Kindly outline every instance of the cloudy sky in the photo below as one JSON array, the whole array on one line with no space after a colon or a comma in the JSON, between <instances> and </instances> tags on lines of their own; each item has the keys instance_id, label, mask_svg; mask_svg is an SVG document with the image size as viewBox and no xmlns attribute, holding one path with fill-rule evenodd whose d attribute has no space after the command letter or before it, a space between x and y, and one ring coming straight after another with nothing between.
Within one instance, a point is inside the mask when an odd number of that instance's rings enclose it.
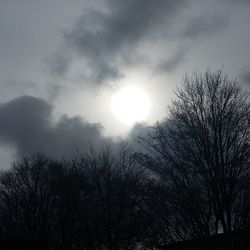
<instances>
[{"instance_id":1,"label":"cloudy sky","mask_svg":"<svg viewBox=\"0 0 250 250\"><path fill-rule=\"evenodd\" d=\"M113 141L119 138L133 137L142 132L146 124L152 124L166 116L166 108L173 97L173 90L180 85L184 74L195 70L204 71L208 68L215 70L222 69L231 78L237 78L239 83L246 89L250 83L250 0L244 0L83 0L0 0L0 168L8 168L10 163L18 156L40 151L55 156L69 156L73 150L85 150L90 144L97 145L104 141ZM138 97L137 104L133 100L125 101L134 95ZM136 111L137 105L140 107L131 119L131 113ZM128 111L126 107L133 108Z\"/></svg>"}]
</instances>

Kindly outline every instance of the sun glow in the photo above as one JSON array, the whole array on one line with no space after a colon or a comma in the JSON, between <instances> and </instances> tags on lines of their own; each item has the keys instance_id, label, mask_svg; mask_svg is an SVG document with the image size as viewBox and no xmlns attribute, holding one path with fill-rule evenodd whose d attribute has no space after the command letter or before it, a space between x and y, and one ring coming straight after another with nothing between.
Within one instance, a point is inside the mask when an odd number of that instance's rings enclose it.
<instances>
[{"instance_id":1,"label":"sun glow","mask_svg":"<svg viewBox=\"0 0 250 250\"><path fill-rule=\"evenodd\" d=\"M149 114L151 103L150 105L150 101L149 97L145 91L141 88L134 86L127 86L122 88L116 93L115 93L112 99L112 109L116 117L122 122L128 125L132 125L136 122L145 120Z\"/></svg>"}]
</instances>

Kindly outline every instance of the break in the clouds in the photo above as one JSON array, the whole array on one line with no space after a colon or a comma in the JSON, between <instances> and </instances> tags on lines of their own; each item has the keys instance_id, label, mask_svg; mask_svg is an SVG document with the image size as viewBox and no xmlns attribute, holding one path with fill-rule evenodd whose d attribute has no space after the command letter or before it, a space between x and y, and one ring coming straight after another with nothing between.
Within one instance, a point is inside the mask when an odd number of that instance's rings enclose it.
<instances>
[{"instance_id":1,"label":"break in the clouds","mask_svg":"<svg viewBox=\"0 0 250 250\"><path fill-rule=\"evenodd\" d=\"M6 144L11 145L16 148L18 155L25 155L40 152L53 156L62 157L68 157L78 150L81 152L88 151L90 146L96 147L111 140L102 136L102 128L100 124L91 124L78 117L71 117L63 116L56 122L52 122L52 113L53 109L51 105L45 101L41 99L29 96L22 96L1 105L0 108L0 144Z\"/></svg>"}]
</instances>

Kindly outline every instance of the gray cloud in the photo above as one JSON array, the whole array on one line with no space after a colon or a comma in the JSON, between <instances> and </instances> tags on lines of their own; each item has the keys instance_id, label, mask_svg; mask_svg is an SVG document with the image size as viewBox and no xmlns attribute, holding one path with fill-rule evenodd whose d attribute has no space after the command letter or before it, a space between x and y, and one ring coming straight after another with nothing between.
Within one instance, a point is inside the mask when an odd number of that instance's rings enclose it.
<instances>
[{"instance_id":1,"label":"gray cloud","mask_svg":"<svg viewBox=\"0 0 250 250\"><path fill-rule=\"evenodd\" d=\"M38 139L43 140L43 136L41 132L46 131L49 126L49 119L51 112L51 106L44 101L40 99L32 97L23 96L1 105L0 110L0 138L3 140L9 141L12 143L16 143L18 147L22 151L27 151L31 150Z\"/></svg>"},{"instance_id":2,"label":"gray cloud","mask_svg":"<svg viewBox=\"0 0 250 250\"><path fill-rule=\"evenodd\" d=\"M71 29L64 32L64 40L65 50L69 51L79 60L82 68L81 72L85 82L94 82L100 84L108 80L116 79L123 76L124 69L127 65L145 63L146 57L149 61L154 52L144 50L141 55L140 49L145 42L153 44L156 40L164 40L166 45L170 40L176 44L172 58L167 58L153 67L156 67L158 72L173 72L180 64L184 59L186 51L189 49L190 45L189 41L208 35L215 33L223 29L228 23L230 19L219 11L203 11L204 3L193 0L186 1L182 0L173 1L169 0L131 0L127 1L117 0L107 0L105 8L86 11ZM67 57L59 55L54 59L52 68L52 74L63 75L68 72L73 64L69 63ZM194 4L202 7L193 13ZM183 14L183 10L186 10L187 15ZM208 4L209 9L212 6ZM164 47L160 48L164 51Z\"/></svg>"},{"instance_id":3,"label":"gray cloud","mask_svg":"<svg viewBox=\"0 0 250 250\"><path fill-rule=\"evenodd\" d=\"M174 71L184 59L184 58L186 51L187 50L182 49L178 49L170 59L161 61L160 63L156 65L156 73L168 73Z\"/></svg>"},{"instance_id":4,"label":"gray cloud","mask_svg":"<svg viewBox=\"0 0 250 250\"><path fill-rule=\"evenodd\" d=\"M242 72L240 76L240 79L244 85L249 86L250 86L250 71L246 71L246 70Z\"/></svg>"},{"instance_id":5,"label":"gray cloud","mask_svg":"<svg viewBox=\"0 0 250 250\"><path fill-rule=\"evenodd\" d=\"M227 25L229 21L227 17L222 16L221 13L216 15L214 14L209 14L209 16L192 17L183 31L182 36L186 38L193 38L200 37L206 35L210 35L214 33L215 32L219 31Z\"/></svg>"},{"instance_id":6,"label":"gray cloud","mask_svg":"<svg viewBox=\"0 0 250 250\"><path fill-rule=\"evenodd\" d=\"M45 61L46 61L48 68L48 69L50 73L53 77L57 77L63 75L68 69L72 60L72 57L68 54L64 52L66 51L61 50L57 52L59 53L55 53L52 55L47 57Z\"/></svg>"},{"instance_id":7,"label":"gray cloud","mask_svg":"<svg viewBox=\"0 0 250 250\"><path fill-rule=\"evenodd\" d=\"M250 1L248 0L237 0L239 1L231 0L224 0L225 2L229 2L228 1L232 3L237 5L242 4L250 5Z\"/></svg>"},{"instance_id":8,"label":"gray cloud","mask_svg":"<svg viewBox=\"0 0 250 250\"><path fill-rule=\"evenodd\" d=\"M102 136L102 128L100 124L91 124L78 117L71 117L64 116L55 124L51 123L52 106L45 101L41 99L29 96L22 96L0 106L0 142L4 144L5 143L15 146L19 155L30 154L39 151L52 156L61 157L67 157L72 155L76 150L85 151L89 149L90 143L95 147L99 146L103 143L110 141L109 139Z\"/></svg>"},{"instance_id":9,"label":"gray cloud","mask_svg":"<svg viewBox=\"0 0 250 250\"><path fill-rule=\"evenodd\" d=\"M69 117L65 115L63 116L54 124L51 120L51 116L54 108L48 103L42 99L30 96L22 96L0 105L0 145L8 145L15 148L19 156L27 155L39 152L46 154L53 157L63 158L71 157L74 153L81 152L87 152L92 147L96 150L100 149L103 145L108 145L114 150L118 149L122 140L120 137L111 139L102 135L102 126L96 123L92 124L85 121L79 117ZM138 136L145 136L150 129L145 123L138 123L133 127L126 140L128 143L136 149L140 149L140 145L137 142Z\"/></svg>"},{"instance_id":10,"label":"gray cloud","mask_svg":"<svg viewBox=\"0 0 250 250\"><path fill-rule=\"evenodd\" d=\"M134 58L139 57L137 50L146 37L162 35L162 31L168 30L171 25L171 18L175 18L178 11L186 5L187 1L181 0L172 1L170 0L131 0L127 1L117 0L109 0L107 6L107 10L97 11L91 11L82 15L72 30L64 32L65 43L67 48L72 50L79 57L85 60L83 70L91 81L99 82L120 77L123 74L121 68L125 65L132 62ZM67 71L66 64L59 61L60 57L57 57L58 66L55 67L55 71L62 73Z\"/></svg>"}]
</instances>

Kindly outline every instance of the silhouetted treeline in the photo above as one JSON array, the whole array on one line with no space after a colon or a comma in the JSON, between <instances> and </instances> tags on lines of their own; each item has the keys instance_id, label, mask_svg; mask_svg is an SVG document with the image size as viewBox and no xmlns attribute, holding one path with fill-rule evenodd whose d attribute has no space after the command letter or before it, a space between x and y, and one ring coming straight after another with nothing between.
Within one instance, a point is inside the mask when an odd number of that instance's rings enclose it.
<instances>
[{"instance_id":1,"label":"silhouetted treeline","mask_svg":"<svg viewBox=\"0 0 250 250\"><path fill-rule=\"evenodd\" d=\"M2 240L16 240L23 241L29 245L31 249L133 249L137 243L142 241L146 232L145 228L149 220L142 211L141 204L144 182L143 173L137 167L129 149L123 146L120 152L114 155L107 149L97 155L93 153L67 161L55 161L41 155L25 158L16 164L9 170L2 173L0 181L1 188L0 193L0 227Z\"/></svg>"},{"instance_id":2,"label":"silhouetted treeline","mask_svg":"<svg viewBox=\"0 0 250 250\"><path fill-rule=\"evenodd\" d=\"M170 107L168 116L164 122L156 124L147 135L139 139L142 150L135 153L127 144L122 144L119 150L114 152L106 147L97 154L93 149L88 153L76 156L69 160L54 160L40 154L20 159L11 169L2 172L0 178L0 242L18 243L18 249L38 249L73 250L88 249L92 250L141 249L166 249L167 245L182 241L209 237L223 232L228 234L240 230L247 231L250 227L250 169L249 165L250 155L249 139L250 133L250 107L248 93L229 80L220 72L206 72L203 76L195 72L191 78L185 77L183 88L176 90L176 99ZM232 245L226 249L235 249Z\"/></svg>"},{"instance_id":3,"label":"silhouetted treeline","mask_svg":"<svg viewBox=\"0 0 250 250\"><path fill-rule=\"evenodd\" d=\"M171 244L161 248L163 250L246 250L250 249L250 242L249 237L250 231L248 230L241 230L243 231L238 231L234 232L219 234L214 235L200 238L191 240L188 240Z\"/></svg>"}]
</instances>

